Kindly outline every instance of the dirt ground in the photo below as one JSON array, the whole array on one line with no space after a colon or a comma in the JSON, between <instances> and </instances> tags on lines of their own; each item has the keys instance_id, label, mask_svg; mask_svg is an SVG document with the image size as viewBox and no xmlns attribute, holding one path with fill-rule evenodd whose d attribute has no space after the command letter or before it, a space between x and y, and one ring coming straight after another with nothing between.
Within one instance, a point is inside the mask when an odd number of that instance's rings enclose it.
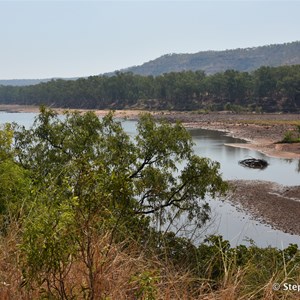
<instances>
[{"instance_id":1,"label":"dirt ground","mask_svg":"<svg viewBox=\"0 0 300 300\"><path fill-rule=\"evenodd\" d=\"M13 112L34 112L38 113L39 111L39 106L23 105L8 105L0 104L0 111ZM148 112L149 111L139 110L114 110L114 113L117 118L123 118L121 117L128 118L137 119L140 114ZM68 109L69 111L78 111L80 112L93 111L99 116L104 116L110 112L110 110L109 109L105 110L97 110L77 109ZM67 110L67 109L59 108L52 108L59 113L62 113ZM150 112L154 115L158 115L162 113L159 112Z\"/></svg>"},{"instance_id":2,"label":"dirt ground","mask_svg":"<svg viewBox=\"0 0 300 300\"><path fill-rule=\"evenodd\" d=\"M229 181L232 191L228 197L228 200L234 204L241 205L243 209L250 213L255 219L268 224L274 228L292 234L300 235L300 186L287 187L272 182L262 181L239 180Z\"/></svg>"}]
</instances>

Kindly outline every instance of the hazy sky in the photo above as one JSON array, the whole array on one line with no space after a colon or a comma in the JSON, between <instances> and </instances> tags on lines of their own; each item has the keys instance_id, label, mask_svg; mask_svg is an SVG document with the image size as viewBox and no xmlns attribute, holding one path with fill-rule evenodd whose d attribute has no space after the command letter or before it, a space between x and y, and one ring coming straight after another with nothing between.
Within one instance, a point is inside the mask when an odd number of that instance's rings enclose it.
<instances>
[{"instance_id":1,"label":"hazy sky","mask_svg":"<svg viewBox=\"0 0 300 300\"><path fill-rule=\"evenodd\" d=\"M73 77L94 75L141 64L167 53L193 53L206 50L218 50L249 47L300 40L300 1L224 1L140 1L43 1L0 1L0 79L19 79L61 77Z\"/></svg>"}]
</instances>

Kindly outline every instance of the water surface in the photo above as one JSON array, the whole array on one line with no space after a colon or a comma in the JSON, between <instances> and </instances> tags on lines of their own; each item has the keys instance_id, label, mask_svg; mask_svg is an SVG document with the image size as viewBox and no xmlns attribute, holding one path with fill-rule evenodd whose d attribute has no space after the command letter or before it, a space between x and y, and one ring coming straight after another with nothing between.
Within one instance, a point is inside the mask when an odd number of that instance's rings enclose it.
<instances>
[{"instance_id":1,"label":"water surface","mask_svg":"<svg viewBox=\"0 0 300 300\"><path fill-rule=\"evenodd\" d=\"M235 147L227 146L224 144L244 143L245 141L227 136L226 133L216 131L200 129L191 129L190 132L195 143L195 150L198 155L204 156L220 162L221 166L221 170L225 179L230 179L263 180L270 181L285 185L299 185L300 181L300 161L295 159L285 159L269 157L259 152L253 150ZM238 161L252 157L266 160L270 164L267 168L262 170L258 169L253 169L244 167L238 163Z\"/></svg>"}]
</instances>

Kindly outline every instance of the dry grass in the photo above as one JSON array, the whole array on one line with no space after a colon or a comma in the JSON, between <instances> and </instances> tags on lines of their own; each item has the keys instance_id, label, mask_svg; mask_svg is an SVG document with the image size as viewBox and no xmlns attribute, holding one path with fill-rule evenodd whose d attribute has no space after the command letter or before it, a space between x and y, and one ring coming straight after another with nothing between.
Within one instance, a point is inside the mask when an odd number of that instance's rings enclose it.
<instances>
[{"instance_id":1,"label":"dry grass","mask_svg":"<svg viewBox=\"0 0 300 300\"><path fill-rule=\"evenodd\" d=\"M187 272L177 272L173 267L164 265L163 263L153 257L146 257L134 243L130 246L124 246L124 243L109 246L109 235L101 237L94 245L94 275L95 273L94 283L95 299L191 299L191 293L190 286L194 281ZM60 287L60 282L59 277L52 274L48 275L48 287L46 283L39 285L34 281L30 286L25 286L19 263L18 236L18 229L15 227L10 230L6 237L1 239L0 246L0 300L21 299L27 300L34 299L52 299L50 294L55 299L63 299L61 295L58 291ZM65 290L68 299L89 299L88 287L88 271L82 258L78 257L69 267L63 278Z\"/></svg>"},{"instance_id":2,"label":"dry grass","mask_svg":"<svg viewBox=\"0 0 300 300\"><path fill-rule=\"evenodd\" d=\"M22 280L23 280L21 271L19 267L19 253L18 249L19 233L19 228L16 222L15 224L11 224L10 229L6 236L0 238L0 299L6 300L17 299L38 299L38 293L28 291L22 287Z\"/></svg>"},{"instance_id":3,"label":"dry grass","mask_svg":"<svg viewBox=\"0 0 300 300\"><path fill-rule=\"evenodd\" d=\"M300 121L296 119L292 120L292 119L281 120L275 119L246 119L244 120L240 120L236 123L246 124L250 124L262 126L270 126L281 125L294 126L298 126L300 125Z\"/></svg>"},{"instance_id":4,"label":"dry grass","mask_svg":"<svg viewBox=\"0 0 300 300\"><path fill-rule=\"evenodd\" d=\"M110 238L108 234L97 238L93 244L94 252L94 285L95 299L116 300L134 299L155 300L192 299L215 300L238 300L263 299L267 300L288 299L294 300L299 299L299 293L291 291L273 291L274 282L281 283L285 282L292 283L300 282L300 275L295 279L285 268L281 270L275 270L270 278L265 278L255 286L255 283L251 282L252 274L258 271L246 266L241 268L232 263L226 264L226 272L217 284L218 289L209 278L197 278L186 270L179 270L168 261L159 260L154 256L147 255L133 242L121 243L110 245ZM15 224L0 242L0 300L30 299L89 299L88 271L82 257L78 257L72 261L63 279L65 291L67 297L63 298L59 293L59 277L49 276L50 285L43 284L39 286L36 283L26 287L23 280L19 262L18 238L19 234L18 228Z\"/></svg>"}]
</instances>

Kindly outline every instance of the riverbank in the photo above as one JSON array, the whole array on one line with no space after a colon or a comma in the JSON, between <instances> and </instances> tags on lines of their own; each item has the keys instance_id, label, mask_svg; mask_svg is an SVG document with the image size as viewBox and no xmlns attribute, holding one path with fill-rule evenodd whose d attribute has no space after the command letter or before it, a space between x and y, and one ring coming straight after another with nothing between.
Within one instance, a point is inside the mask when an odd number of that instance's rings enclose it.
<instances>
[{"instance_id":1,"label":"riverbank","mask_svg":"<svg viewBox=\"0 0 300 300\"><path fill-rule=\"evenodd\" d=\"M300 143L292 144L278 144L277 142L283 139L286 132L290 130L295 130L295 125L300 123L300 114L236 114L225 112L206 113L188 112L158 111L151 112L157 118L165 118L173 122L178 121L182 122L187 128L199 128L223 131L228 133L228 135L248 141L248 143L238 144L228 144L228 146L247 148L261 152L269 156L290 159L300 159ZM0 105L0 110L11 112L39 112L39 106L11 105ZM149 112L142 110L117 110L114 112L116 117L121 118L137 119L141 113ZM102 116L107 114L110 110L93 110L97 115ZM61 114L65 109L56 109ZM77 110L83 112L88 110Z\"/></svg>"},{"instance_id":2,"label":"riverbank","mask_svg":"<svg viewBox=\"0 0 300 300\"><path fill-rule=\"evenodd\" d=\"M114 110L114 113L115 117L120 118L138 119L140 114L146 113L150 113L153 115L161 115L163 114L159 111L152 111L152 112L144 110L132 110L126 109L128 110ZM33 113L38 113L39 111L39 106L21 105L6 105L0 104L0 111L11 112ZM110 111L109 109L105 110L81 109L71 109L55 108L51 108L54 110L59 113L62 113L67 110L70 111L78 111L83 113L89 111L93 111L97 115L102 117L103 116L107 115Z\"/></svg>"},{"instance_id":3,"label":"riverbank","mask_svg":"<svg viewBox=\"0 0 300 300\"><path fill-rule=\"evenodd\" d=\"M300 217L300 186L290 186L288 187L277 184L273 182L252 180L234 180L229 182L231 189L228 199L232 204L250 213L254 219L259 220L261 223L268 224L274 228L291 234L300 235L300 225L299 221Z\"/></svg>"},{"instance_id":4,"label":"riverbank","mask_svg":"<svg viewBox=\"0 0 300 300\"><path fill-rule=\"evenodd\" d=\"M289 159L300 159L300 143L288 144L283 144L279 143L288 131L295 131L296 129L295 125L300 125L300 115L296 114L239 114L217 113L212 113L200 115L196 115L189 113L173 118L182 121L185 127L209 129L227 132L230 136L246 140L248 143L234 144L227 144L227 146L245 148L261 152L268 156Z\"/></svg>"},{"instance_id":5,"label":"riverbank","mask_svg":"<svg viewBox=\"0 0 300 300\"><path fill-rule=\"evenodd\" d=\"M228 132L229 135L247 140L248 144L229 144L229 146L248 148L266 153L267 155L288 158L300 159L300 144L276 144L284 135L288 130L294 130L296 122L300 122L300 116L292 114L241 114L219 113L200 114L191 112L177 112L159 111L157 112L150 112L157 118L165 118L173 122L180 121L187 127L194 128L201 128L217 130ZM229 198L231 202L237 205L241 205L244 210L248 211L263 222L273 225L276 228L291 233L300 235L300 225L298 221L300 217L300 187L284 187L271 182L253 181L239 181L231 182L234 191ZM40 108L32 106L1 105L0 110L12 112L38 112ZM119 110L115 112L115 116L121 118L137 119L141 113L147 111L129 110ZM100 116L106 115L110 110L95 110L95 113ZM64 109L56 109L60 114ZM87 110L79 110L83 112Z\"/></svg>"}]
</instances>

